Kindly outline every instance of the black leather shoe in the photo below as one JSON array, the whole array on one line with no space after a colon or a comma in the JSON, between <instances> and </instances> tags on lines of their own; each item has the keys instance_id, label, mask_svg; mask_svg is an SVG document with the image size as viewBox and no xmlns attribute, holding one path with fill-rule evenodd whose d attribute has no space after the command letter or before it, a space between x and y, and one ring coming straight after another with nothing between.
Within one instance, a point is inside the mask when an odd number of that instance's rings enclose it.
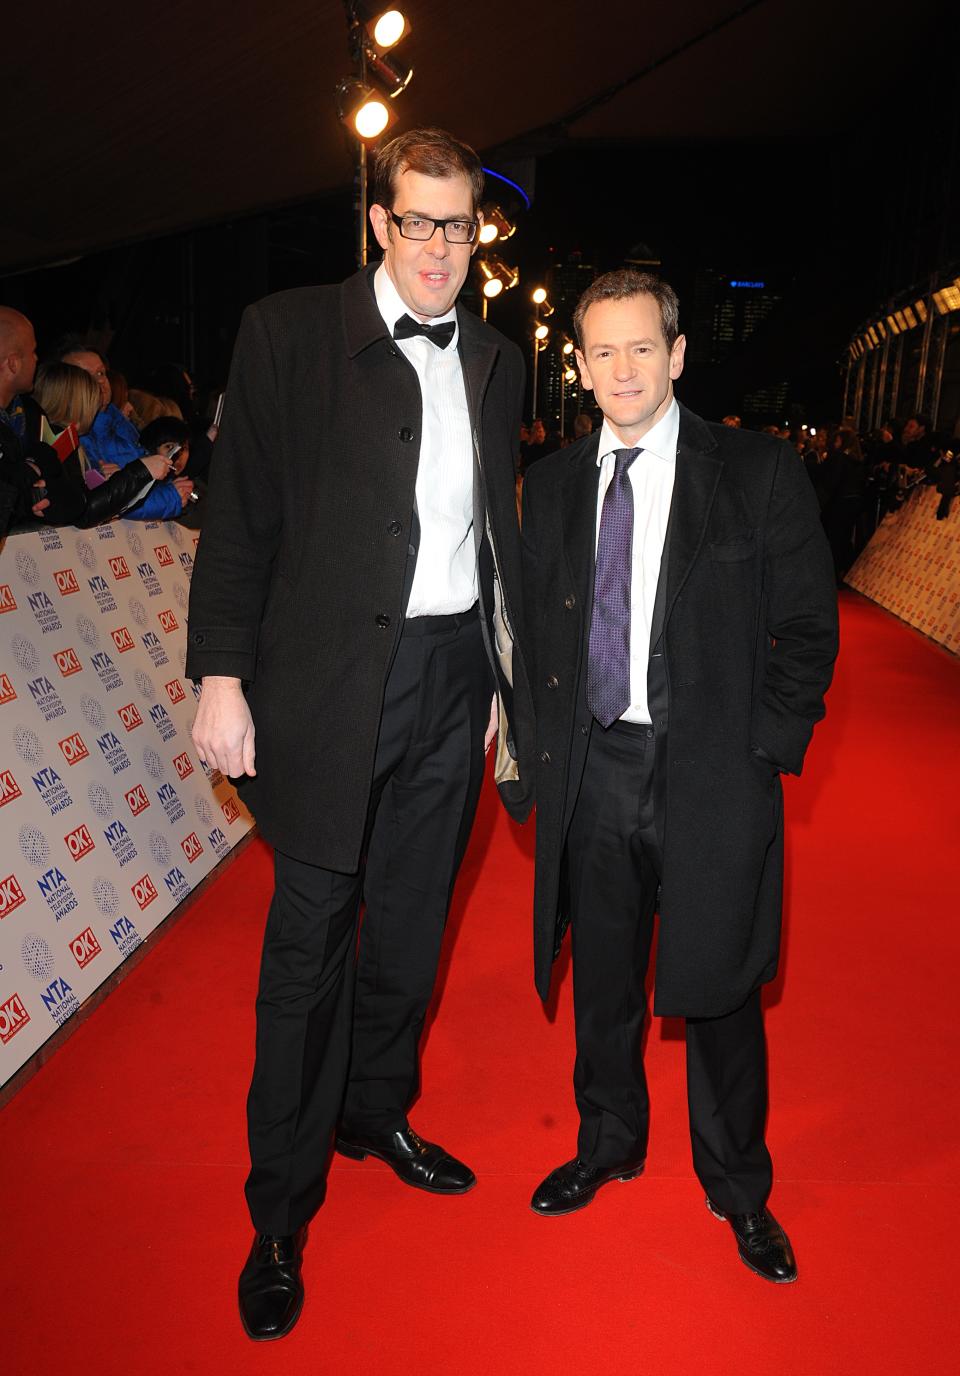
<instances>
[{"instance_id":1,"label":"black leather shoe","mask_svg":"<svg viewBox=\"0 0 960 1376\"><path fill-rule=\"evenodd\" d=\"M728 1215L721 1212L708 1197L706 1201L708 1209L716 1218L729 1223L736 1238L740 1257L744 1264L762 1278L778 1284L791 1283L797 1279L797 1267L789 1240L781 1227L769 1211L764 1208L758 1212Z\"/></svg>"},{"instance_id":2,"label":"black leather shoe","mask_svg":"<svg viewBox=\"0 0 960 1376\"><path fill-rule=\"evenodd\" d=\"M404 1183L436 1194L464 1194L475 1186L477 1178L470 1169L439 1146L422 1140L408 1125L403 1129L382 1136L368 1137L345 1132L336 1139L336 1151L349 1159L361 1160L371 1155L387 1163Z\"/></svg>"},{"instance_id":3,"label":"black leather shoe","mask_svg":"<svg viewBox=\"0 0 960 1376\"><path fill-rule=\"evenodd\" d=\"M578 1157L553 1170L536 1189L531 1201L531 1208L535 1213L546 1216L558 1216L568 1214L584 1207L592 1201L599 1188L613 1180L629 1181L640 1175L644 1167L644 1161L607 1168L591 1168Z\"/></svg>"},{"instance_id":4,"label":"black leather shoe","mask_svg":"<svg viewBox=\"0 0 960 1376\"><path fill-rule=\"evenodd\" d=\"M290 1332L297 1322L303 1306L304 1292L301 1276L302 1253L306 1237L306 1226L291 1236L256 1235L247 1261L240 1276L238 1289L241 1320L248 1336L255 1341L267 1341L281 1338Z\"/></svg>"}]
</instances>

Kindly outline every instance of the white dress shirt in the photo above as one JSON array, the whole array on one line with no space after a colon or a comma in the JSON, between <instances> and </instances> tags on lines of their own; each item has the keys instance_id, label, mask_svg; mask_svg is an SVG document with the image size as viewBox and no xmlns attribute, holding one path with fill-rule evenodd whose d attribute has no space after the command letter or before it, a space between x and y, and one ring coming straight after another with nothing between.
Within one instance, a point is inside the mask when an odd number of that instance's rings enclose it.
<instances>
[{"instance_id":1,"label":"white dress shirt","mask_svg":"<svg viewBox=\"0 0 960 1376\"><path fill-rule=\"evenodd\" d=\"M423 335L395 341L415 370L420 384L423 417L416 485L416 505L420 526L420 544L406 616L451 614L468 610L478 600L478 576L473 531L473 442L463 374L457 347L459 330L442 350ZM397 320L405 314L417 318L402 300L382 263L373 277L377 306L392 336ZM444 315L429 320L431 325L456 319L455 308Z\"/></svg>"},{"instance_id":2,"label":"white dress shirt","mask_svg":"<svg viewBox=\"0 0 960 1376\"><path fill-rule=\"evenodd\" d=\"M631 704L621 720L650 724L651 718L647 696L647 678L653 613L674 484L679 426L679 408L675 397L666 413L638 443L641 450L628 469L634 504L632 551L630 653ZM615 472L614 450L637 447L620 440L605 418L601 429L597 461L599 469L596 534L598 540L604 496Z\"/></svg>"}]
</instances>

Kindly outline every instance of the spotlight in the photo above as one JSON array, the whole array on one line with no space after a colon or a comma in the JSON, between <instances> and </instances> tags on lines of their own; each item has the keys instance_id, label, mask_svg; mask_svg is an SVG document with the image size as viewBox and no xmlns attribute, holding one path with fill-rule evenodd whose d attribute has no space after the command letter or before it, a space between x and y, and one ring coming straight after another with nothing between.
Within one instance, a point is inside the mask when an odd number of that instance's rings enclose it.
<instances>
[{"instance_id":1,"label":"spotlight","mask_svg":"<svg viewBox=\"0 0 960 1376\"><path fill-rule=\"evenodd\" d=\"M513 236L516 231L516 225L508 220L501 208L497 205L491 205L484 208L483 213L483 223L480 233L480 243L485 244L490 244L498 240L505 240Z\"/></svg>"},{"instance_id":2,"label":"spotlight","mask_svg":"<svg viewBox=\"0 0 960 1376\"><path fill-rule=\"evenodd\" d=\"M374 44L381 54L394 46L403 38L409 35L411 28L409 22L401 11L392 8L380 14L370 27L370 33Z\"/></svg>"},{"instance_id":3,"label":"spotlight","mask_svg":"<svg viewBox=\"0 0 960 1376\"><path fill-rule=\"evenodd\" d=\"M375 141L397 117L382 96L369 87L352 78L347 78L337 86L338 115L356 136L365 141Z\"/></svg>"},{"instance_id":4,"label":"spotlight","mask_svg":"<svg viewBox=\"0 0 960 1376\"><path fill-rule=\"evenodd\" d=\"M534 333L534 337L539 341L545 341L549 335L549 327L545 325L541 324L536 326Z\"/></svg>"},{"instance_id":5,"label":"spotlight","mask_svg":"<svg viewBox=\"0 0 960 1376\"><path fill-rule=\"evenodd\" d=\"M561 353L567 357L573 353L575 346L573 340L567 335L560 336L563 339Z\"/></svg>"},{"instance_id":6,"label":"spotlight","mask_svg":"<svg viewBox=\"0 0 960 1376\"><path fill-rule=\"evenodd\" d=\"M576 370L571 367L565 370L563 376L565 382L569 383L574 381L577 375Z\"/></svg>"},{"instance_id":7,"label":"spotlight","mask_svg":"<svg viewBox=\"0 0 960 1376\"><path fill-rule=\"evenodd\" d=\"M547 293L545 288L541 286L534 289L531 295L532 300L536 305L541 305L546 301Z\"/></svg>"},{"instance_id":8,"label":"spotlight","mask_svg":"<svg viewBox=\"0 0 960 1376\"><path fill-rule=\"evenodd\" d=\"M504 263L501 259L494 255L486 259L481 259L478 264L480 273L483 279L482 286L483 295L488 299L493 299L503 292L516 286L519 280L519 270Z\"/></svg>"}]
</instances>

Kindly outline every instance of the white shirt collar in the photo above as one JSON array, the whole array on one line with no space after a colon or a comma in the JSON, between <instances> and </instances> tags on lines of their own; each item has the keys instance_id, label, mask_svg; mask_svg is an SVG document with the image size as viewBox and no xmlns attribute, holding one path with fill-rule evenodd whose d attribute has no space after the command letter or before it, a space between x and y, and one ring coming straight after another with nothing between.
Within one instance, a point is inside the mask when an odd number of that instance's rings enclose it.
<instances>
[{"instance_id":1,"label":"white shirt collar","mask_svg":"<svg viewBox=\"0 0 960 1376\"><path fill-rule=\"evenodd\" d=\"M675 463L676 458L679 430L679 406L675 396L668 410L643 438L638 447L666 462ZM626 447L624 441L617 436L605 418L601 428L598 451L597 463L599 468L605 458L616 450Z\"/></svg>"},{"instance_id":2,"label":"white shirt collar","mask_svg":"<svg viewBox=\"0 0 960 1376\"><path fill-rule=\"evenodd\" d=\"M417 315L406 304L398 292L382 261L374 276L374 290L378 309L392 336L397 321L405 314L417 319ZM431 317L426 323L432 325L448 321L456 321L456 305L446 313L436 317ZM459 331L455 331L451 344L456 345Z\"/></svg>"}]
</instances>

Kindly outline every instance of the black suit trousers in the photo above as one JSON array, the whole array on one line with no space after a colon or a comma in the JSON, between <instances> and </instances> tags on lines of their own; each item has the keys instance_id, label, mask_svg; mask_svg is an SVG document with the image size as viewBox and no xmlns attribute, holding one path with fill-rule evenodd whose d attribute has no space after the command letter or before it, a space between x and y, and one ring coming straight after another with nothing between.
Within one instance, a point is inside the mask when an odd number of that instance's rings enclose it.
<instances>
[{"instance_id":1,"label":"black suit trousers","mask_svg":"<svg viewBox=\"0 0 960 1376\"><path fill-rule=\"evenodd\" d=\"M387 681L368 814L364 864L355 875L335 872L275 853L275 891L266 923L257 1006L256 1059L247 1107L251 1168L245 1189L256 1231L291 1235L323 1202L332 1136L339 1120L347 1132L388 1133L404 1126L408 1109L419 1088L418 1045L433 988L450 898L472 825L483 776L483 736L489 713L492 679L475 615L453 629L422 634L429 620L406 622ZM366 905L358 934L361 901Z\"/></svg>"},{"instance_id":2,"label":"black suit trousers","mask_svg":"<svg viewBox=\"0 0 960 1376\"><path fill-rule=\"evenodd\" d=\"M654 728L616 722L608 731L593 723L583 777L568 833L567 856L569 869L576 1035L575 1094L580 1116L578 1155L592 1166L607 1167L645 1159L649 1129L649 1100L642 1056L642 1035L647 1010L645 984L662 863L662 829L654 799ZM762 1208L772 1183L771 1163L764 1139L767 1097L765 1040L757 989L740 1008L718 1018L686 1019L688 1104L694 1168L707 1194L724 1212L743 1213Z\"/></svg>"}]
</instances>

